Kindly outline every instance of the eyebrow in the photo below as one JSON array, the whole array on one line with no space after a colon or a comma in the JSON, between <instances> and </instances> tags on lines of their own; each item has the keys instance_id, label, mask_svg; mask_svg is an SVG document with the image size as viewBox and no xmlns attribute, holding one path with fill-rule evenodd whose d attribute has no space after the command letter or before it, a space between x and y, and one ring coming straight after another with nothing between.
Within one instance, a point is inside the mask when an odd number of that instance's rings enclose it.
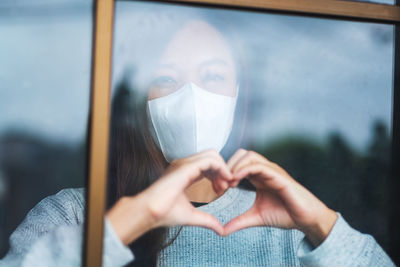
<instances>
[{"instance_id":1,"label":"eyebrow","mask_svg":"<svg viewBox=\"0 0 400 267\"><path fill-rule=\"evenodd\" d=\"M162 64L157 67L159 68L164 68L178 70L178 68L173 64Z\"/></svg>"},{"instance_id":2,"label":"eyebrow","mask_svg":"<svg viewBox=\"0 0 400 267\"><path fill-rule=\"evenodd\" d=\"M228 66L228 64L225 60L217 58L209 60L208 60L200 64L199 68L201 68L209 65L213 65L215 64Z\"/></svg>"},{"instance_id":3,"label":"eyebrow","mask_svg":"<svg viewBox=\"0 0 400 267\"><path fill-rule=\"evenodd\" d=\"M211 59L204 62L199 65L198 69L211 65L216 65L214 64L228 66L228 64L225 60L217 58L213 59ZM174 64L162 64L157 68L173 69L171 70L179 71L179 68Z\"/></svg>"}]
</instances>

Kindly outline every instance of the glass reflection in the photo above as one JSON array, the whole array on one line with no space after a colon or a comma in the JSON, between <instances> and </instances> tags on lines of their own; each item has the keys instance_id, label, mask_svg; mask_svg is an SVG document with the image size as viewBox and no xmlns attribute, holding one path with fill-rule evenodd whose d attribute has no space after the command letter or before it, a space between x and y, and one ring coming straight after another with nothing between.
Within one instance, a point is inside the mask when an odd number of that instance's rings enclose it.
<instances>
[{"instance_id":1,"label":"glass reflection","mask_svg":"<svg viewBox=\"0 0 400 267\"><path fill-rule=\"evenodd\" d=\"M256 13L122 1L116 3L116 17L113 62L113 108L110 168L109 207L123 195L134 195L156 180L173 159L185 157L208 148L217 149L227 161L238 148L254 150L282 166L296 179L330 207L340 212L355 229L372 234L387 252L389 244L389 193L387 185L390 167L393 36L393 26ZM137 267L146 264L160 250L158 265L171 266L175 248L186 245L184 232L169 247L163 249L150 242L151 237L147 236L130 246L135 253ZM189 257L202 261L193 250ZM237 264L248 263L252 260L245 257ZM230 107L229 102L234 102L234 117ZM161 230L153 238L166 233ZM169 237L175 237L173 230Z\"/></svg>"},{"instance_id":2,"label":"glass reflection","mask_svg":"<svg viewBox=\"0 0 400 267\"><path fill-rule=\"evenodd\" d=\"M394 5L395 4L395 0L348 0L351 1L366 2L370 2L382 4Z\"/></svg>"},{"instance_id":3,"label":"glass reflection","mask_svg":"<svg viewBox=\"0 0 400 267\"><path fill-rule=\"evenodd\" d=\"M40 265L34 262L22 263L26 255L21 251L31 251L33 242L43 237L45 232L50 232L56 221L47 211L42 211L35 224L24 225L26 231L19 230L13 244L9 243L10 235L24 220L30 210L41 200L48 196L53 195L65 188L82 188L75 191L82 195L85 182L86 132L89 107L90 83L92 8L92 1L52 1L42 0L33 2L29 1L6 1L0 1L0 55L1 59L0 66L0 152L0 258L4 257L9 250L8 262L0 260L0 266L47 265L44 259ZM79 214L76 218L83 221L83 214ZM31 212L30 219L35 216ZM9 251L10 245L14 248Z\"/></svg>"}]
</instances>

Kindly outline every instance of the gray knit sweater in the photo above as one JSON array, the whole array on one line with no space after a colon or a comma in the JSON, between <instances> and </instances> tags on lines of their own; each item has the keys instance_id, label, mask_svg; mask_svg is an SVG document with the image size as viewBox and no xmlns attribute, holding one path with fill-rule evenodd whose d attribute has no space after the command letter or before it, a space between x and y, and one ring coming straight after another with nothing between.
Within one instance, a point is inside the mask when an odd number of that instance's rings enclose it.
<instances>
[{"instance_id":1,"label":"gray knit sweater","mask_svg":"<svg viewBox=\"0 0 400 267\"><path fill-rule=\"evenodd\" d=\"M301 232L294 230L285 230L268 227L256 227L239 231L227 237L220 237L210 230L197 227L184 227L175 241L161 253L159 260L159 266L259 266L395 266L390 259L370 235L363 234L351 228L338 213L339 217L327 239L318 248L313 248ZM65 189L55 195L45 198L30 211L25 219L10 237L10 249L8 253L0 262L0 266L81 266L82 228L84 217L84 189ZM212 202L198 208L214 215L223 223L242 213L250 207L254 201L255 193L237 188L227 190L223 196ZM134 256L128 248L124 246L116 235L110 223L105 219L105 228L103 262L103 266L122 266L134 260ZM175 227L170 229L169 239L176 234L179 228Z\"/></svg>"}]
</instances>

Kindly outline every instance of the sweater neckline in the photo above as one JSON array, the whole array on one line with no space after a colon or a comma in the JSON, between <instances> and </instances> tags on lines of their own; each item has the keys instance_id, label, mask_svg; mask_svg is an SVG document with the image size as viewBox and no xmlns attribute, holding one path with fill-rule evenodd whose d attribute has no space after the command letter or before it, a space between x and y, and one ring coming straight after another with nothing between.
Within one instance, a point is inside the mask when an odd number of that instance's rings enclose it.
<instances>
[{"instance_id":1,"label":"sweater neckline","mask_svg":"<svg viewBox=\"0 0 400 267\"><path fill-rule=\"evenodd\" d=\"M239 188L235 187L237 188L230 188L222 195L215 200L199 207L196 208L198 209L207 212L211 212L220 210L224 208L235 201L238 196L239 196L240 192Z\"/></svg>"}]
</instances>

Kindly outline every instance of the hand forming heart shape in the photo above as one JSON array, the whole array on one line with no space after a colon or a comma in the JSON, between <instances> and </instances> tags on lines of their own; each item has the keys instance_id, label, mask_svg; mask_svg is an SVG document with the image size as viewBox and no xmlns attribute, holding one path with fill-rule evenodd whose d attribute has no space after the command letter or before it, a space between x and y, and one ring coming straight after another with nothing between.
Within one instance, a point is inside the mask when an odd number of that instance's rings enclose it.
<instances>
[{"instance_id":1,"label":"hand forming heart shape","mask_svg":"<svg viewBox=\"0 0 400 267\"><path fill-rule=\"evenodd\" d=\"M122 230L116 229L117 233L127 245L138 236L151 229L162 226L188 225L205 227L214 230L217 234L225 236L242 229L255 226L270 226L282 228L294 228L304 232L311 242L315 245L320 244L330 232L337 218L336 213L327 207L317 198L288 174L284 169L255 152L239 149L226 163L216 151L211 150L202 152L189 157L173 161L163 176L152 185L141 193L133 197L134 202L129 202L129 207L134 208L136 215L140 210L144 216L142 220L135 224L141 224L140 231L124 226ZM256 198L252 207L241 215L233 219L224 226L213 216L193 207L184 193L187 187L205 177L211 180L214 192L222 193L229 187L236 187L242 179L246 178L256 187ZM111 210L108 215L109 219L113 221L114 215L119 212Z\"/></svg>"}]
</instances>

